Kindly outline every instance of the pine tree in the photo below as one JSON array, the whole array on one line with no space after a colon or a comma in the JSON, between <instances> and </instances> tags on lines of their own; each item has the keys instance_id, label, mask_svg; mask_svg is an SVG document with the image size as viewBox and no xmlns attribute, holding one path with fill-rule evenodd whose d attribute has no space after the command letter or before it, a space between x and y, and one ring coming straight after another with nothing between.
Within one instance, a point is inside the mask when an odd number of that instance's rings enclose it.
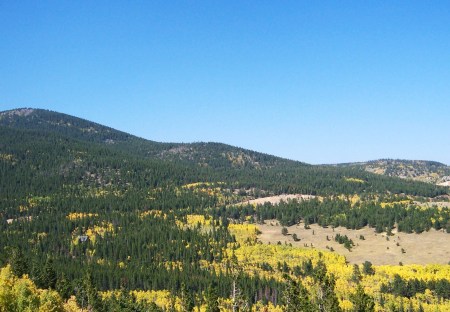
<instances>
[{"instance_id":1,"label":"pine tree","mask_svg":"<svg viewBox=\"0 0 450 312\"><path fill-rule=\"evenodd\" d=\"M23 277L21 276L28 273L28 267L27 262L20 248L13 248L11 252L11 255L9 261L10 262L12 273L18 277Z\"/></svg>"},{"instance_id":2,"label":"pine tree","mask_svg":"<svg viewBox=\"0 0 450 312\"><path fill-rule=\"evenodd\" d=\"M359 266L356 264L354 264L353 269L352 278L351 278L354 283L358 284L360 281L362 277L361 276L360 269L359 271Z\"/></svg>"},{"instance_id":3,"label":"pine tree","mask_svg":"<svg viewBox=\"0 0 450 312\"><path fill-rule=\"evenodd\" d=\"M192 292L187 291L186 287L184 283L182 283L181 288L181 302L182 312L192 312L195 305L194 300L192 293Z\"/></svg>"},{"instance_id":4,"label":"pine tree","mask_svg":"<svg viewBox=\"0 0 450 312\"><path fill-rule=\"evenodd\" d=\"M103 307L101 299L96 288L93 283L92 275L90 271L86 271L81 282L81 285L79 285L78 290L76 297L78 303L82 308L86 308L90 311L95 312L99 312L103 311Z\"/></svg>"},{"instance_id":5,"label":"pine tree","mask_svg":"<svg viewBox=\"0 0 450 312\"><path fill-rule=\"evenodd\" d=\"M356 293L350 295L350 301L352 302L353 306L353 311L356 312L370 312L374 311L375 306L374 301L370 296L365 293L363 287L359 284L356 289Z\"/></svg>"},{"instance_id":6,"label":"pine tree","mask_svg":"<svg viewBox=\"0 0 450 312\"><path fill-rule=\"evenodd\" d=\"M31 278L38 288L45 288L42 274L41 265L37 258L33 258L32 260L31 267L31 273L30 271Z\"/></svg>"},{"instance_id":7,"label":"pine tree","mask_svg":"<svg viewBox=\"0 0 450 312\"><path fill-rule=\"evenodd\" d=\"M339 306L339 302L336 296L334 288L335 288L335 279L333 275L327 275L327 270L325 264L321 261L319 261L316 268L314 270L314 277L317 283L318 283L315 301L319 312L341 312L341 308Z\"/></svg>"},{"instance_id":8,"label":"pine tree","mask_svg":"<svg viewBox=\"0 0 450 312\"><path fill-rule=\"evenodd\" d=\"M213 282L214 283L211 283L207 289L205 296L206 302L206 312L218 312L220 311L218 301L218 295L217 284Z\"/></svg>"},{"instance_id":9,"label":"pine tree","mask_svg":"<svg viewBox=\"0 0 450 312\"><path fill-rule=\"evenodd\" d=\"M67 300L70 296L72 293L72 288L70 283L65 276L65 275L63 272L61 276L57 281L55 287L58 292L63 299Z\"/></svg>"},{"instance_id":10,"label":"pine tree","mask_svg":"<svg viewBox=\"0 0 450 312\"><path fill-rule=\"evenodd\" d=\"M55 288L57 280L57 276L55 271L53 267L53 260L49 257L48 256L46 262L42 271L42 281L44 288L56 289Z\"/></svg>"},{"instance_id":11,"label":"pine tree","mask_svg":"<svg viewBox=\"0 0 450 312\"><path fill-rule=\"evenodd\" d=\"M313 307L309 298L308 292L304 286L300 283L298 283L287 275L283 275L286 282L286 287L282 295L282 300L285 306L284 311L289 312L293 312L302 311L306 312L313 311Z\"/></svg>"}]
</instances>

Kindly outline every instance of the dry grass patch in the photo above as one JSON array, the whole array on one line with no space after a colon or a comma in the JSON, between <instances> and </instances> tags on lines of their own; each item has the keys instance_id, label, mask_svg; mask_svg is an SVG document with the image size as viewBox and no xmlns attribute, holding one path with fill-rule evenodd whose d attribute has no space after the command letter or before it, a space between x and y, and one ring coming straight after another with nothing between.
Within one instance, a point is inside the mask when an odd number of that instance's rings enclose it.
<instances>
[{"instance_id":1,"label":"dry grass patch","mask_svg":"<svg viewBox=\"0 0 450 312\"><path fill-rule=\"evenodd\" d=\"M371 228L366 227L359 230L352 230L340 227L334 229L330 227L324 228L316 224L310 225L310 229L305 229L303 224L295 225L287 228L289 233L286 236L282 234L282 226L275 220L269 220L263 225L257 226L262 233L257 237L261 242L275 244L278 242L285 243L290 243L294 246L304 248L313 248L321 250L331 250L345 256L348 262L353 263L360 264L367 260L371 262L375 265L398 265L400 262L404 264L448 264L450 261L450 234L432 229L430 231L419 234L395 233L391 236L387 236L386 233L377 233ZM350 251L334 240L337 233L341 235L347 235L349 239L353 240L355 245ZM300 240L294 242L293 235L295 233ZM364 236L364 240L360 238Z\"/></svg>"},{"instance_id":2,"label":"dry grass patch","mask_svg":"<svg viewBox=\"0 0 450 312\"><path fill-rule=\"evenodd\" d=\"M312 195L296 194L283 194L281 195L280 195L265 197L255 199L246 201L236 204L237 205L248 205L246 204L255 205L264 205L265 203L269 203L273 205L277 205L278 204L282 201L287 202L290 200L295 200L299 201L306 200L310 200L316 197L317 196Z\"/></svg>"}]
</instances>

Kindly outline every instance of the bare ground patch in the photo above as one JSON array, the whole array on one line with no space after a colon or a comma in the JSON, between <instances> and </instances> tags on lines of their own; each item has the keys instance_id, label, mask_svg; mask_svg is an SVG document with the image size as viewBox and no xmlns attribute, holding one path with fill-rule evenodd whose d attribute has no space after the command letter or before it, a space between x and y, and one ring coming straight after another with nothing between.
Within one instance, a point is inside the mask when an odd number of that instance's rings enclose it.
<instances>
[{"instance_id":1,"label":"bare ground patch","mask_svg":"<svg viewBox=\"0 0 450 312\"><path fill-rule=\"evenodd\" d=\"M278 204L282 201L286 202L289 200L294 200L294 199L298 201L305 200L309 200L315 198L315 196L314 195L294 194L284 194L280 195L265 197L255 199L242 202L237 205L253 204L258 205L262 205L266 203L270 203L274 205Z\"/></svg>"},{"instance_id":2,"label":"bare ground patch","mask_svg":"<svg viewBox=\"0 0 450 312\"><path fill-rule=\"evenodd\" d=\"M432 229L430 231L419 234L396 233L392 236L387 236L386 233L377 233L371 228L366 227L359 230L351 230L341 227L333 229L330 227L326 228L316 225L310 225L310 229L304 229L303 224L287 227L289 234L285 236L281 234L282 228L276 220L269 220L263 225L257 225L262 233L257 238L264 243L276 244L279 240L282 244L286 242L298 247L305 248L315 248L321 250L329 250L333 248L335 252L345 256L348 262L359 264L365 261L369 261L376 265L398 265L400 262L404 264L446 264L450 262L450 234ZM344 235L353 240L355 246L349 251L334 240L336 233ZM300 241L295 242L292 236L295 232ZM365 240L360 239L361 234Z\"/></svg>"}]
</instances>

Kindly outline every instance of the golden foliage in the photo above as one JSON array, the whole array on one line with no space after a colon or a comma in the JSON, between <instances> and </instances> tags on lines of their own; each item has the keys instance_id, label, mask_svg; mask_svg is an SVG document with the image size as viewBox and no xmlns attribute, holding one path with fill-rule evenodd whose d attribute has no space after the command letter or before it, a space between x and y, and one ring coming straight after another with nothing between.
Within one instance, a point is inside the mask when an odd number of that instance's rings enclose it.
<instances>
[{"instance_id":1,"label":"golden foliage","mask_svg":"<svg viewBox=\"0 0 450 312\"><path fill-rule=\"evenodd\" d=\"M349 178L345 178L345 181L348 182L361 183L361 184L365 183L365 181L361 179L351 177Z\"/></svg>"},{"instance_id":2,"label":"golden foliage","mask_svg":"<svg viewBox=\"0 0 450 312\"><path fill-rule=\"evenodd\" d=\"M83 219L85 218L89 218L98 217L98 214L96 213L85 213L81 212L77 213L78 212L72 212L74 213L69 213L66 218L72 221L77 220Z\"/></svg>"}]
</instances>

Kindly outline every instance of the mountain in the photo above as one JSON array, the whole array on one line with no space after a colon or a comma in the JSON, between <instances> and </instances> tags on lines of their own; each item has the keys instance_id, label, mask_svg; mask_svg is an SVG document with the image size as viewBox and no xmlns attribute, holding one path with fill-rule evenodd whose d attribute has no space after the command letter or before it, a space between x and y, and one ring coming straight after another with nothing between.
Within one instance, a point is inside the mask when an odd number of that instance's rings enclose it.
<instances>
[{"instance_id":1,"label":"mountain","mask_svg":"<svg viewBox=\"0 0 450 312\"><path fill-rule=\"evenodd\" d=\"M30 192L30 188L38 189L45 193L63 185L84 184L90 186L98 185L112 187L132 188L136 191L142 192L147 186L180 185L202 181L207 182L225 182L230 188L247 190L256 189L269 194L294 193L311 194L350 194L362 192L369 192L417 194L429 197L446 194L449 190L426 184L377 175L366 171L356 166L314 166L219 143L161 143L144 139L92 122L65 114L38 109L24 108L0 112L0 144L3 163L11 165L3 171L2 183L4 189L11 189L13 185L5 182L13 179L22 181L25 177L29 188L18 182L23 192Z\"/></svg>"},{"instance_id":2,"label":"mountain","mask_svg":"<svg viewBox=\"0 0 450 312\"><path fill-rule=\"evenodd\" d=\"M239 288L240 295L247 300L248 306L270 303L279 307L280 298L275 297L286 289L285 276L326 277L327 268L338 277L339 285L351 285L337 290L338 298L348 298L353 293L354 277L340 272L355 272L354 267L348 266L345 257L330 250L316 250L312 243L288 233L278 243L262 244L258 237L258 225L275 218L281 226L298 228L301 223L317 238L312 227L359 229L371 227L377 234L399 232L450 231L449 188L432 184L372 173L359 166L316 166L219 143L163 143L147 140L95 123L61 113L26 108L0 112L0 247L1 287L18 288L14 286L19 277L32 280L36 287L56 290L65 301L75 295L79 307L89 310L98 303L98 311L163 311L157 307L125 308L124 301L136 301L128 290L148 296L151 304L158 296L158 303L167 312L179 298L187 298L188 293L202 304L211 286L220 298L229 298L231 289ZM375 277L361 276L363 285L372 285L372 293L392 292L390 285L373 285L372 280L394 280L393 274L375 268L371 274L381 274ZM303 198L259 205L242 204L258 197L264 202L269 196L293 194L276 198ZM413 250L404 250L393 235L391 249L407 256L414 254ZM423 291L438 288L437 276L449 276L437 272L429 278L434 283L420 286ZM359 246L344 234L335 245L347 244L348 250ZM437 302L449 293L446 283L431 300ZM121 295L100 299L96 290L111 291ZM301 239L307 248L290 246L291 236L294 244ZM13 291L22 297L17 302L32 301L23 298L25 291ZM5 279L10 269L18 277ZM317 285L309 286L312 295L317 294ZM109 307L100 309L100 302ZM159 302L162 297L168 305Z\"/></svg>"},{"instance_id":3,"label":"mountain","mask_svg":"<svg viewBox=\"0 0 450 312\"><path fill-rule=\"evenodd\" d=\"M265 154L256 152L219 143L193 143L189 144L175 143L161 143L143 139L102 125L79 118L64 114L40 109L23 108L0 112L0 126L17 129L42 131L48 133L54 133L82 141L96 143L109 146L113 149L130 152L134 155L150 158L156 158L174 161L181 161L187 163L196 163L201 166L207 166L215 168L226 167L241 167L264 168L271 167L282 164L300 164L299 162L295 162Z\"/></svg>"},{"instance_id":4,"label":"mountain","mask_svg":"<svg viewBox=\"0 0 450 312\"><path fill-rule=\"evenodd\" d=\"M444 164L434 161L412 160L384 159L371 161L354 163L340 164L338 165L342 167L350 167L362 169L372 173L405 179L409 179L424 182L445 186L450 186L450 167Z\"/></svg>"}]
</instances>

